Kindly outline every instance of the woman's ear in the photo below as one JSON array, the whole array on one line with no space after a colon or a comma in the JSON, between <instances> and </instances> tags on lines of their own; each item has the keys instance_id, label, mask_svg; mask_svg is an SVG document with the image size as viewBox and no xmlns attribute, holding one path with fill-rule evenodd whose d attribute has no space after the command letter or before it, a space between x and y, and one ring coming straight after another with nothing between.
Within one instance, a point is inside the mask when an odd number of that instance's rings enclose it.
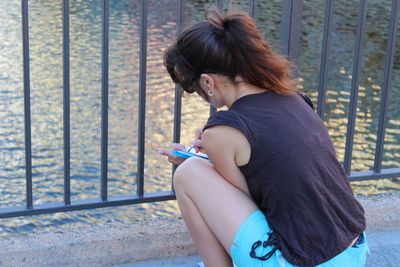
<instances>
[{"instance_id":1,"label":"woman's ear","mask_svg":"<svg viewBox=\"0 0 400 267\"><path fill-rule=\"evenodd\" d=\"M211 90L214 89L215 86L214 79L211 75L207 74L201 74L200 79L202 83L206 88L207 90Z\"/></svg>"}]
</instances>

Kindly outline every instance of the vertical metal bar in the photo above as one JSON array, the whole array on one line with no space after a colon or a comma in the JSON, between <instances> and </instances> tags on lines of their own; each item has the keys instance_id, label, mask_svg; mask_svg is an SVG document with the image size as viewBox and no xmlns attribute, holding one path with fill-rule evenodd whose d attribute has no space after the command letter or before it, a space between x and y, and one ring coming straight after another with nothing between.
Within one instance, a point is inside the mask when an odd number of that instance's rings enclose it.
<instances>
[{"instance_id":1,"label":"vertical metal bar","mask_svg":"<svg viewBox=\"0 0 400 267\"><path fill-rule=\"evenodd\" d=\"M175 94L174 115L174 123L173 142L176 143L180 143L181 125L181 119L182 97L182 90L180 86L176 84L175 89ZM184 0L180 0L179 2L178 19L177 34L182 33L185 17L185 2ZM173 167L172 172L174 173L176 169L176 167L174 164ZM173 191L173 183L171 187Z\"/></svg>"},{"instance_id":2,"label":"vertical metal bar","mask_svg":"<svg viewBox=\"0 0 400 267\"><path fill-rule=\"evenodd\" d=\"M63 102L64 100L63 107L64 108L63 115L63 119L64 127L63 131L64 137L64 201L65 205L70 205L70 62L70 58L69 33L69 0L64 0L63 3L63 88Z\"/></svg>"},{"instance_id":3,"label":"vertical metal bar","mask_svg":"<svg viewBox=\"0 0 400 267\"><path fill-rule=\"evenodd\" d=\"M321 60L320 69L319 82L318 97L317 112L319 116L323 119L325 110L326 84L328 69L328 62L330 50L330 38L332 25L331 20L332 22L333 10L333 0L327 0L326 5L326 9L324 29L323 42L322 47Z\"/></svg>"},{"instance_id":4,"label":"vertical metal bar","mask_svg":"<svg viewBox=\"0 0 400 267\"><path fill-rule=\"evenodd\" d=\"M102 68L101 66L102 74L102 82L101 86L102 90L101 115L101 198L103 201L107 201L108 195L108 85L109 63L109 0L103 0L103 11L102 34Z\"/></svg>"},{"instance_id":5,"label":"vertical metal bar","mask_svg":"<svg viewBox=\"0 0 400 267\"><path fill-rule=\"evenodd\" d=\"M249 15L253 18L255 18L256 14L257 6L257 0L251 0L250 2L250 6Z\"/></svg>"},{"instance_id":6,"label":"vertical metal bar","mask_svg":"<svg viewBox=\"0 0 400 267\"><path fill-rule=\"evenodd\" d=\"M348 119L345 151L344 166L345 171L349 176L351 169L351 162L353 145L353 141L355 129L355 124L357 107L358 97L358 93L360 76L362 59L362 53L363 37L365 29L366 13L367 4L367 0L360 0L359 15L359 26L357 31L356 44L352 76L352 81L351 94L350 98Z\"/></svg>"},{"instance_id":7,"label":"vertical metal bar","mask_svg":"<svg viewBox=\"0 0 400 267\"><path fill-rule=\"evenodd\" d=\"M174 126L173 141L174 143L178 143L180 142L181 122L181 112L182 100L181 102L182 94L182 90L180 86L176 84L175 89L175 95L174 116ZM179 3L179 9L177 33L179 34L183 30L184 20L184 8L185 2L184 0L180 0Z\"/></svg>"},{"instance_id":8,"label":"vertical metal bar","mask_svg":"<svg viewBox=\"0 0 400 267\"><path fill-rule=\"evenodd\" d=\"M23 69L24 91L24 115L25 137L25 151L26 173L26 206L29 210L33 208L32 185L32 158L31 135L31 123L30 100L30 73L29 50L29 28L28 5L28 0L21 0L22 18L22 31L23 53Z\"/></svg>"},{"instance_id":9,"label":"vertical metal bar","mask_svg":"<svg viewBox=\"0 0 400 267\"><path fill-rule=\"evenodd\" d=\"M281 53L285 55L295 63L297 63L300 48L301 26L301 21L303 6L303 0L283 0L283 7L281 21Z\"/></svg>"},{"instance_id":10,"label":"vertical metal bar","mask_svg":"<svg viewBox=\"0 0 400 267\"><path fill-rule=\"evenodd\" d=\"M140 33L140 70L139 85L140 89L139 94L139 122L138 129L139 127L138 144L138 159L137 182L137 193L139 197L142 197L144 193L144 165L145 143L145 130L146 88L146 69L147 47L147 15L148 11L147 0L141 0L141 10Z\"/></svg>"},{"instance_id":11,"label":"vertical metal bar","mask_svg":"<svg viewBox=\"0 0 400 267\"><path fill-rule=\"evenodd\" d=\"M388 41L386 53L386 57L384 73L384 78L381 99L380 114L378 128L376 148L375 153L374 166L373 168L374 172L381 172L383 153L384 140L385 136L385 132L387 121L387 111L390 99L391 82L392 78L393 62L395 53L396 39L397 28L399 16L400 0L393 0L392 5L390 25L388 36Z\"/></svg>"}]
</instances>

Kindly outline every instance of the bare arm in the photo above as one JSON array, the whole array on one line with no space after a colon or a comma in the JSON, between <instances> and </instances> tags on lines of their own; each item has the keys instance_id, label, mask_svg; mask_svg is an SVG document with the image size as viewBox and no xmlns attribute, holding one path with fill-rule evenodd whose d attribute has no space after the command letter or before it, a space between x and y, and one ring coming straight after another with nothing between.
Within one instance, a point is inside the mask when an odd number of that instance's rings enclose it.
<instances>
[{"instance_id":1,"label":"bare arm","mask_svg":"<svg viewBox=\"0 0 400 267\"><path fill-rule=\"evenodd\" d=\"M206 129L203 133L202 138L202 144L204 151L208 156L217 172L227 181L245 193L250 196L246 180L237 165L242 165L248 162L250 155L250 145L244 135L238 130L232 127L220 125Z\"/></svg>"}]
</instances>

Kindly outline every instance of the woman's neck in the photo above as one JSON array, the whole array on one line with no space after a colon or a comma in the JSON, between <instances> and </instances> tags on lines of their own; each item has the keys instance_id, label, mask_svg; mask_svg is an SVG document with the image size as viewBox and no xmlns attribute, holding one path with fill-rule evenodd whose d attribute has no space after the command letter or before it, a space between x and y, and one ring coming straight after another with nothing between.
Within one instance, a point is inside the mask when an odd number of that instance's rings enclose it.
<instances>
[{"instance_id":1,"label":"woman's neck","mask_svg":"<svg viewBox=\"0 0 400 267\"><path fill-rule=\"evenodd\" d=\"M241 81L235 84L234 83L234 88L229 88L234 90L226 90L229 91L225 94L224 101L225 103L228 108L237 100L242 97L247 95L261 93L266 91L266 89L260 88L247 83Z\"/></svg>"}]
</instances>

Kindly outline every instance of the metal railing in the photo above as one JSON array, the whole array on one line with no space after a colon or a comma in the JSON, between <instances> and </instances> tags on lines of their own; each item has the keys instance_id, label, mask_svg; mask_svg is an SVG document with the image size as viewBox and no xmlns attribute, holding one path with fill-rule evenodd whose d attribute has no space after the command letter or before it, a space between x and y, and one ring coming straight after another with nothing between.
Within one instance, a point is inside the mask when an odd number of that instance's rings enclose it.
<instances>
[{"instance_id":1,"label":"metal railing","mask_svg":"<svg viewBox=\"0 0 400 267\"><path fill-rule=\"evenodd\" d=\"M101 185L99 198L80 200L71 202L70 181L70 85L69 0L63 0L63 114L64 154L64 202L33 205L32 196L32 155L31 134L30 79L28 6L28 0L21 0L22 12L23 70L24 97L25 135L26 206L20 207L0 208L0 218L78 210L169 200L176 199L171 185L171 190L154 193L144 193L144 164L146 85L147 16L148 8L146 0L141 0L140 13L140 48L139 101L138 140L137 194L108 197L108 99L109 47L109 0L103 0L102 46L101 119ZM358 172L351 172L351 162L357 103L362 53L362 45L365 25L367 0L360 0L359 15L354 61L346 140L344 167L351 181L395 177L400 176L400 168L382 169L383 146L387 121L387 109L390 97L391 79L395 48L397 27L400 5L400 0L393 0L390 21L384 72L384 81L382 93L374 166L372 171ZM303 0L282 0L281 33L281 52L297 63L300 49L301 21L303 6ZM322 119L324 115L326 88L332 23L333 5L333 0L326 0L326 7L319 79L317 111ZM173 142L180 142L181 106L181 90L176 88L175 95ZM184 0L179 0L178 32L182 30L184 19ZM249 13L254 17L257 11L257 1L253 0L250 3ZM216 3L219 8L223 7L223 2L218 0Z\"/></svg>"},{"instance_id":2,"label":"metal railing","mask_svg":"<svg viewBox=\"0 0 400 267\"><path fill-rule=\"evenodd\" d=\"M366 20L367 0L359 0L358 24L353 65L352 81L346 138L345 155L343 166L351 181L355 181L386 178L400 177L400 168L394 168L382 169L383 149L389 104L395 47L400 7L400 0L392 0L392 2L385 62L384 75L381 97L381 101L373 171L351 172L351 164L357 105L360 75L361 70L362 48ZM303 5L303 0L283 0L283 8L281 24L281 41L282 53L287 55L296 63L299 55L301 24L301 17ZM330 50L332 23L333 6L334 0L326 0L325 16L320 69L318 93L317 112L322 119L324 119L325 102L329 54Z\"/></svg>"}]
</instances>

